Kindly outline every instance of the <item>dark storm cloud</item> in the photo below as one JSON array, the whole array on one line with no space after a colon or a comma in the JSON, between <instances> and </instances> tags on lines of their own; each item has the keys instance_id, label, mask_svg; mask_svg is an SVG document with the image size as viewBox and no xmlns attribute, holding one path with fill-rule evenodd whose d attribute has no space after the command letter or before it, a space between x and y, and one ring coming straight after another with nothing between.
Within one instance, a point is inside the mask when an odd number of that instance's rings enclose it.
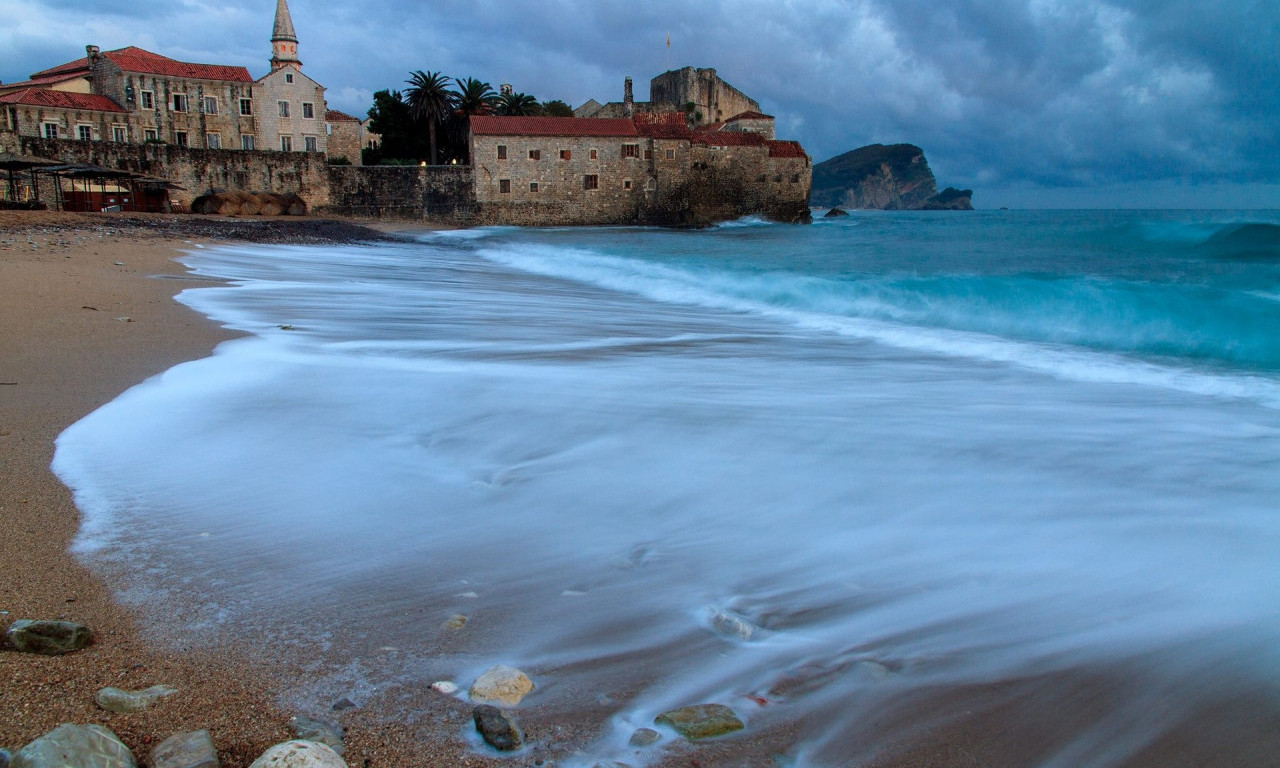
<instances>
[{"instance_id":1,"label":"dark storm cloud","mask_svg":"<svg viewBox=\"0 0 1280 768\"><path fill-rule=\"evenodd\" d=\"M645 98L648 78L670 66L711 66L777 116L780 134L801 139L817 161L870 142L912 142L924 147L941 183L985 189L1131 189L1149 185L1280 184L1280 151L1274 117L1280 113L1280 6L1273 2L1156 0L1114 3L1035 0L815 0L803 3L772 0L720 0L698 3L603 0L447 0L426 4L333 4L319 0L291 1L307 71L328 86L332 106L363 115L373 90L402 88L410 70L427 69L503 83L542 98L618 100L624 75L635 76L637 98ZM257 75L265 69L273 0L213 4L188 0L156 9L135 5L106 10L82 0L0 0L0 16L21 21L0 31L0 78L9 81L82 54L86 41L113 48L134 43L178 58L244 64Z\"/></svg>"}]
</instances>

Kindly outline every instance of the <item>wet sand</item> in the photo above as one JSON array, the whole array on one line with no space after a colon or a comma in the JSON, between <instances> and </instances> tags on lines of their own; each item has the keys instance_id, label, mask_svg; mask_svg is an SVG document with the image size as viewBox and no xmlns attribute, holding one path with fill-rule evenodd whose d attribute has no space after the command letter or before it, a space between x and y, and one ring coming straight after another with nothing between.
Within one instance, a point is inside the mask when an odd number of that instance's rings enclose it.
<instances>
[{"instance_id":1,"label":"wet sand","mask_svg":"<svg viewBox=\"0 0 1280 768\"><path fill-rule=\"evenodd\" d=\"M182 217L0 212L0 565L0 627L20 618L71 619L93 627L97 641L85 651L57 658L0 652L0 747L16 749L64 722L97 723L112 728L146 765L153 747L174 732L209 728L225 767L247 766L271 744L287 739L291 714L327 715L348 726L347 763L352 766L547 766L589 743L623 702L607 703L584 697L581 708L519 712L530 747L511 760L476 754L468 741L470 706L417 686L379 691L372 706L333 712L295 712L280 704L277 693L306 670L288 667L267 648L183 648L180 643L150 643L136 616L116 602L109 587L67 553L80 521L70 493L49 470L56 438L65 428L129 387L182 361L204 356L232 335L173 300L174 293L198 283L173 258L196 242L348 242L371 234L346 224L305 221L269 222ZM1104 735L1108 719L1140 716L1152 719L1153 742L1083 755L1075 764L1144 766L1271 765L1280 751L1280 708L1263 680L1256 687L1224 670L1222 694L1184 708L1176 690L1154 698L1142 714L1114 708L1116 694L1146 684L1136 659L1134 668L1080 671L942 690L916 690L889 700L863 732L848 736L867 745L859 766L1022 766L1048 762L1090 729ZM738 739L669 748L660 762L666 766L773 766L795 737L782 716L760 718L761 729ZM181 692L142 713L118 716L97 708L93 694L105 685L136 689L156 684L174 685ZM406 720L387 722L377 711L391 708L414 713Z\"/></svg>"}]
</instances>

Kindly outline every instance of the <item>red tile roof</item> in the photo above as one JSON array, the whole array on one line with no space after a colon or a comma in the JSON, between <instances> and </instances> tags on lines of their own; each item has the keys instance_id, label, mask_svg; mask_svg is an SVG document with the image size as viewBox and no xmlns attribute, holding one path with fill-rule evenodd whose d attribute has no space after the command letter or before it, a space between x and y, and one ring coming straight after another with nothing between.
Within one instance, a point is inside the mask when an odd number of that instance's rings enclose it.
<instances>
[{"instance_id":1,"label":"red tile roof","mask_svg":"<svg viewBox=\"0 0 1280 768\"><path fill-rule=\"evenodd\" d=\"M29 88L0 96L0 103L94 111L121 113L127 111L105 96L58 91L42 88Z\"/></svg>"},{"instance_id":2,"label":"red tile roof","mask_svg":"<svg viewBox=\"0 0 1280 768\"><path fill-rule=\"evenodd\" d=\"M799 158L807 157L807 154L800 143L795 141L766 141L770 157Z\"/></svg>"},{"instance_id":3,"label":"red tile roof","mask_svg":"<svg viewBox=\"0 0 1280 768\"><path fill-rule=\"evenodd\" d=\"M254 82L246 68L239 66L203 64L182 62L133 46L101 53L125 71L173 77L240 82ZM36 73L30 77L35 80L55 75L69 74L83 71L87 73L89 66L87 57Z\"/></svg>"},{"instance_id":4,"label":"red tile roof","mask_svg":"<svg viewBox=\"0 0 1280 768\"><path fill-rule=\"evenodd\" d=\"M725 121L728 122L747 119L752 120L767 119L771 120L775 119L774 117L757 111L746 111L729 118Z\"/></svg>"},{"instance_id":5,"label":"red tile roof","mask_svg":"<svg viewBox=\"0 0 1280 768\"><path fill-rule=\"evenodd\" d=\"M471 130L474 135L549 136L578 137L605 136L639 137L635 123L629 119L583 118L560 117L488 116L471 116Z\"/></svg>"},{"instance_id":6,"label":"red tile roof","mask_svg":"<svg viewBox=\"0 0 1280 768\"><path fill-rule=\"evenodd\" d=\"M360 119L340 111L336 110L326 110L325 116L325 120L329 122L361 122Z\"/></svg>"},{"instance_id":7,"label":"red tile roof","mask_svg":"<svg viewBox=\"0 0 1280 768\"><path fill-rule=\"evenodd\" d=\"M763 146L767 143L762 135L753 132L737 131L723 131L710 133L695 133L691 138L692 143L696 144L716 146Z\"/></svg>"},{"instance_id":8,"label":"red tile roof","mask_svg":"<svg viewBox=\"0 0 1280 768\"><path fill-rule=\"evenodd\" d=\"M691 139L693 135L692 131L683 123L676 125L654 124L637 124L639 135L651 138L664 139Z\"/></svg>"}]
</instances>

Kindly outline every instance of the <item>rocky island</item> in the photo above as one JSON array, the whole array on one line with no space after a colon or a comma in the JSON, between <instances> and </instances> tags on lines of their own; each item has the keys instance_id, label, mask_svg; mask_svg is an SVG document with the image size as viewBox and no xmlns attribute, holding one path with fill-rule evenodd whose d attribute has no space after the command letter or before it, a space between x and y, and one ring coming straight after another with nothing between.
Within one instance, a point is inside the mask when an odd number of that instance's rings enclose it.
<instances>
[{"instance_id":1,"label":"rocky island","mask_svg":"<svg viewBox=\"0 0 1280 768\"><path fill-rule=\"evenodd\" d=\"M911 144L882 145L874 144L847 152L813 166L811 204L817 206L888 210L972 210L972 190L960 190L949 187L938 194L936 181L921 148Z\"/></svg>"}]
</instances>

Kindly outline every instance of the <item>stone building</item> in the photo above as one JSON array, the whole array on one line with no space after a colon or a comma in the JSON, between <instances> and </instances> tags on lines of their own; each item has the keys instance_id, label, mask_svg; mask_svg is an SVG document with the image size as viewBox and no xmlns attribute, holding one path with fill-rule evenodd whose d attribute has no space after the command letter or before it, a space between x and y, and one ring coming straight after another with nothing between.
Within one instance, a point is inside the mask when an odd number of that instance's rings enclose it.
<instances>
[{"instance_id":1,"label":"stone building","mask_svg":"<svg viewBox=\"0 0 1280 768\"><path fill-rule=\"evenodd\" d=\"M632 78L625 78L623 101L603 104L591 99L574 111L575 117L604 118L627 118L639 113L683 113L689 125L694 127L721 123L735 116L750 112L762 116L760 104L719 77L715 69L686 67L658 75L650 80L650 99L646 102L634 102Z\"/></svg>"},{"instance_id":2,"label":"stone building","mask_svg":"<svg viewBox=\"0 0 1280 768\"><path fill-rule=\"evenodd\" d=\"M150 142L189 148L325 152L327 144L324 88L301 72L296 36L285 0L278 0L272 36L271 72L255 81L245 67L183 62L133 46L104 52L94 45L86 46L86 57L32 74L29 81L0 85L0 129L24 136L139 144Z\"/></svg>"},{"instance_id":3,"label":"stone building","mask_svg":"<svg viewBox=\"0 0 1280 768\"><path fill-rule=\"evenodd\" d=\"M344 160L354 165L361 165L362 150L366 144L365 125L360 119L337 110L327 110L325 116L327 143L326 153L333 162Z\"/></svg>"}]
</instances>

